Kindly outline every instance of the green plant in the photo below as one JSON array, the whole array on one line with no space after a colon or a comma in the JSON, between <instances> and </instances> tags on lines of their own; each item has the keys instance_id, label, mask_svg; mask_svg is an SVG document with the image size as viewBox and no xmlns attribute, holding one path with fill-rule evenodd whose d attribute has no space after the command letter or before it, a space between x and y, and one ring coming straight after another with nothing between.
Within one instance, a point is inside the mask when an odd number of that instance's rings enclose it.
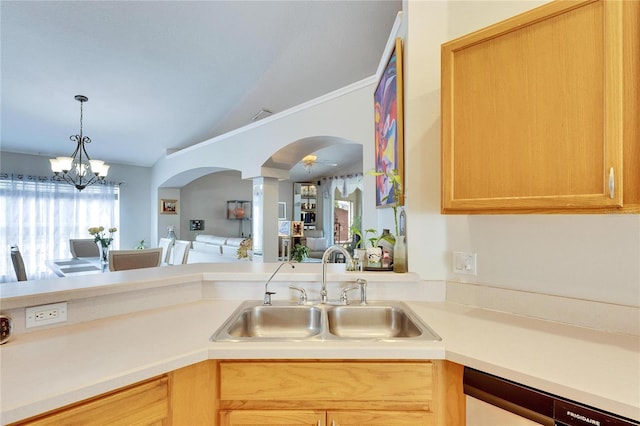
<instances>
[{"instance_id":1,"label":"green plant","mask_svg":"<svg viewBox=\"0 0 640 426\"><path fill-rule=\"evenodd\" d=\"M393 190L392 189L393 198L395 202L391 204L393 211L395 230L395 235L399 235L398 213L398 209L402 207L403 203L402 201L403 197L401 177L396 169L392 169L385 171L371 171L367 173L373 176L385 176L392 182ZM382 199L383 202L387 200L391 195L391 193Z\"/></svg>"},{"instance_id":2,"label":"green plant","mask_svg":"<svg viewBox=\"0 0 640 426\"><path fill-rule=\"evenodd\" d=\"M291 251L291 255L290 256L292 261L298 262L302 262L305 258L307 258L309 253L309 249L306 245L296 244Z\"/></svg>"},{"instance_id":3,"label":"green plant","mask_svg":"<svg viewBox=\"0 0 640 426\"><path fill-rule=\"evenodd\" d=\"M141 250L145 248L145 244L144 239L142 240L137 244L136 249Z\"/></svg>"},{"instance_id":4,"label":"green plant","mask_svg":"<svg viewBox=\"0 0 640 426\"><path fill-rule=\"evenodd\" d=\"M355 248L365 248L365 241L368 241L371 248L377 247L382 240L387 241L394 245L395 239L391 234L378 234L377 230L371 228L365 230L364 234L361 233L359 229L355 229L354 230L352 226L352 232L360 238ZM371 236L368 235L371 234Z\"/></svg>"},{"instance_id":5,"label":"green plant","mask_svg":"<svg viewBox=\"0 0 640 426\"><path fill-rule=\"evenodd\" d=\"M352 224L349 229L352 235L352 238L350 250L353 254L353 250L359 248L363 248L364 244L364 241L362 237L361 228L361 216L356 216L353 220Z\"/></svg>"}]
</instances>

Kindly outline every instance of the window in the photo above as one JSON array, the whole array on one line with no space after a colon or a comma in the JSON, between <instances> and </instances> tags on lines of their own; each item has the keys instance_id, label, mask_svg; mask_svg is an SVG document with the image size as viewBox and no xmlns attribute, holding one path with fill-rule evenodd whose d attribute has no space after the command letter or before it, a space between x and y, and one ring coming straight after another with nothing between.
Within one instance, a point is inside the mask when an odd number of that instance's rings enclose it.
<instances>
[{"instance_id":1,"label":"window","mask_svg":"<svg viewBox=\"0 0 640 426\"><path fill-rule=\"evenodd\" d=\"M0 175L0 243L7 255L0 257L0 282L15 281L16 279L9 254L9 246L17 244L23 257L28 279L41 279L55 277L45 264L47 260L66 258L70 257L69 238L91 238L87 228L96 226L119 227L119 187L111 185L93 185L80 192L70 185L51 181L50 178L21 175ZM117 232L112 248L119 247Z\"/></svg>"},{"instance_id":2,"label":"window","mask_svg":"<svg viewBox=\"0 0 640 426\"><path fill-rule=\"evenodd\" d=\"M336 199L334 209L334 242L337 244L341 244L349 242L352 240L351 229L353 222L353 201L341 200Z\"/></svg>"}]
</instances>

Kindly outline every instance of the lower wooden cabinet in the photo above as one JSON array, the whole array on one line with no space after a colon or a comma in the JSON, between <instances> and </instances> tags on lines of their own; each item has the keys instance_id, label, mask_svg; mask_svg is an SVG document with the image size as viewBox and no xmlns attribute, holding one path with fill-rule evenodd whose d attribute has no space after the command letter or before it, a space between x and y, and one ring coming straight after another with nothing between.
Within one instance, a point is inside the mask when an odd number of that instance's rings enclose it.
<instances>
[{"instance_id":1,"label":"lower wooden cabinet","mask_svg":"<svg viewBox=\"0 0 640 426\"><path fill-rule=\"evenodd\" d=\"M261 425L304 426L325 426L326 413L322 411L304 410L233 410L229 411L220 411L220 421L221 425L232 425L236 426Z\"/></svg>"},{"instance_id":2,"label":"lower wooden cabinet","mask_svg":"<svg viewBox=\"0 0 640 426\"><path fill-rule=\"evenodd\" d=\"M428 426L465 424L465 403L462 387L463 366L442 360L422 361L254 360L210 360L191 365L171 372L167 374L39 415L14 424L25 425L168 425L172 426L221 425L308 425L314 426L397 425Z\"/></svg>"},{"instance_id":3,"label":"lower wooden cabinet","mask_svg":"<svg viewBox=\"0 0 640 426\"><path fill-rule=\"evenodd\" d=\"M81 425L85 426L97 425L162 425L169 424L168 376L163 376L112 392L23 421L15 424L24 425Z\"/></svg>"},{"instance_id":4,"label":"lower wooden cabinet","mask_svg":"<svg viewBox=\"0 0 640 426\"><path fill-rule=\"evenodd\" d=\"M329 426L368 425L422 425L426 426L464 424L465 417L462 387L462 366L444 361L222 361L218 362L219 385L218 401L220 425L325 425Z\"/></svg>"},{"instance_id":5,"label":"lower wooden cabinet","mask_svg":"<svg viewBox=\"0 0 640 426\"><path fill-rule=\"evenodd\" d=\"M394 411L329 411L331 412L300 410L233 410L220 412L221 425L243 426L258 425L309 426L352 426L356 425L383 426L410 426L433 425L433 416L426 412Z\"/></svg>"}]
</instances>

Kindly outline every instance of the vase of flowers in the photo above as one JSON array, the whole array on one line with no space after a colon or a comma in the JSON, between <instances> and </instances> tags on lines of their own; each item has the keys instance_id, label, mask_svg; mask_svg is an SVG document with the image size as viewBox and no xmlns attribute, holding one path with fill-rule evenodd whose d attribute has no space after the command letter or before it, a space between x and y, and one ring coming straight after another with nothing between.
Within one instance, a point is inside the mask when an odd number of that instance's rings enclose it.
<instances>
[{"instance_id":1,"label":"vase of flowers","mask_svg":"<svg viewBox=\"0 0 640 426\"><path fill-rule=\"evenodd\" d=\"M239 259L243 259L247 258L251 260L253 252L252 251L252 239L248 238L241 242L239 247L236 252L238 260Z\"/></svg>"},{"instance_id":2,"label":"vase of flowers","mask_svg":"<svg viewBox=\"0 0 640 426\"><path fill-rule=\"evenodd\" d=\"M110 246L113 240L113 234L118 231L116 227L109 228L107 231L109 236L105 233L105 228L101 226L99 227L93 227L88 229L88 231L93 237L100 250L100 255L102 263L108 263L109 255L108 255Z\"/></svg>"}]
</instances>

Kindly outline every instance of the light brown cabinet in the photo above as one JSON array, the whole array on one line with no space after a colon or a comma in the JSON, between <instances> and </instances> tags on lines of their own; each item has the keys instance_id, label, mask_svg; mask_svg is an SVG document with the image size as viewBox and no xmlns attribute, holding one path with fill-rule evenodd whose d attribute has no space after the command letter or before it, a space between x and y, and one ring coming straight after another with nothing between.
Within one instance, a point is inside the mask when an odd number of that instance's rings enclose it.
<instances>
[{"instance_id":1,"label":"light brown cabinet","mask_svg":"<svg viewBox=\"0 0 640 426\"><path fill-rule=\"evenodd\" d=\"M246 426L260 424L268 424L306 426L353 426L357 425L378 426L408 426L433 425L433 417L427 413L418 411L334 411L327 412L321 411L292 410L235 410L231 411L222 411L221 416L221 425Z\"/></svg>"},{"instance_id":2,"label":"light brown cabinet","mask_svg":"<svg viewBox=\"0 0 640 426\"><path fill-rule=\"evenodd\" d=\"M16 424L23 425L59 425L64 424L87 425L103 425L107 424L120 425L162 425L169 424L169 389L167 376L164 376L137 384L84 401Z\"/></svg>"},{"instance_id":3,"label":"light brown cabinet","mask_svg":"<svg viewBox=\"0 0 640 426\"><path fill-rule=\"evenodd\" d=\"M261 424L330 426L371 425L422 425L465 424L465 406L462 388L462 366L442 360L430 361L304 361L298 360L270 361L209 360L179 369L164 375L15 423L21 425L49 425L68 424L97 425L111 424L130 425L252 425Z\"/></svg>"},{"instance_id":4,"label":"light brown cabinet","mask_svg":"<svg viewBox=\"0 0 640 426\"><path fill-rule=\"evenodd\" d=\"M316 425L419 425L464 424L464 401L462 391L461 366L443 361L251 361L219 361L220 383L218 405L220 409L220 424L233 426L256 424Z\"/></svg>"},{"instance_id":5,"label":"light brown cabinet","mask_svg":"<svg viewBox=\"0 0 640 426\"><path fill-rule=\"evenodd\" d=\"M220 425L227 425L240 426L259 425L316 426L325 426L326 413L323 411L301 410L232 410L230 411L222 411L220 414Z\"/></svg>"},{"instance_id":6,"label":"light brown cabinet","mask_svg":"<svg viewBox=\"0 0 640 426\"><path fill-rule=\"evenodd\" d=\"M638 112L640 65L639 2L587 0L574 2L556 1L442 45L442 213L563 212L567 213L603 211L640 212L640 136Z\"/></svg>"}]
</instances>

